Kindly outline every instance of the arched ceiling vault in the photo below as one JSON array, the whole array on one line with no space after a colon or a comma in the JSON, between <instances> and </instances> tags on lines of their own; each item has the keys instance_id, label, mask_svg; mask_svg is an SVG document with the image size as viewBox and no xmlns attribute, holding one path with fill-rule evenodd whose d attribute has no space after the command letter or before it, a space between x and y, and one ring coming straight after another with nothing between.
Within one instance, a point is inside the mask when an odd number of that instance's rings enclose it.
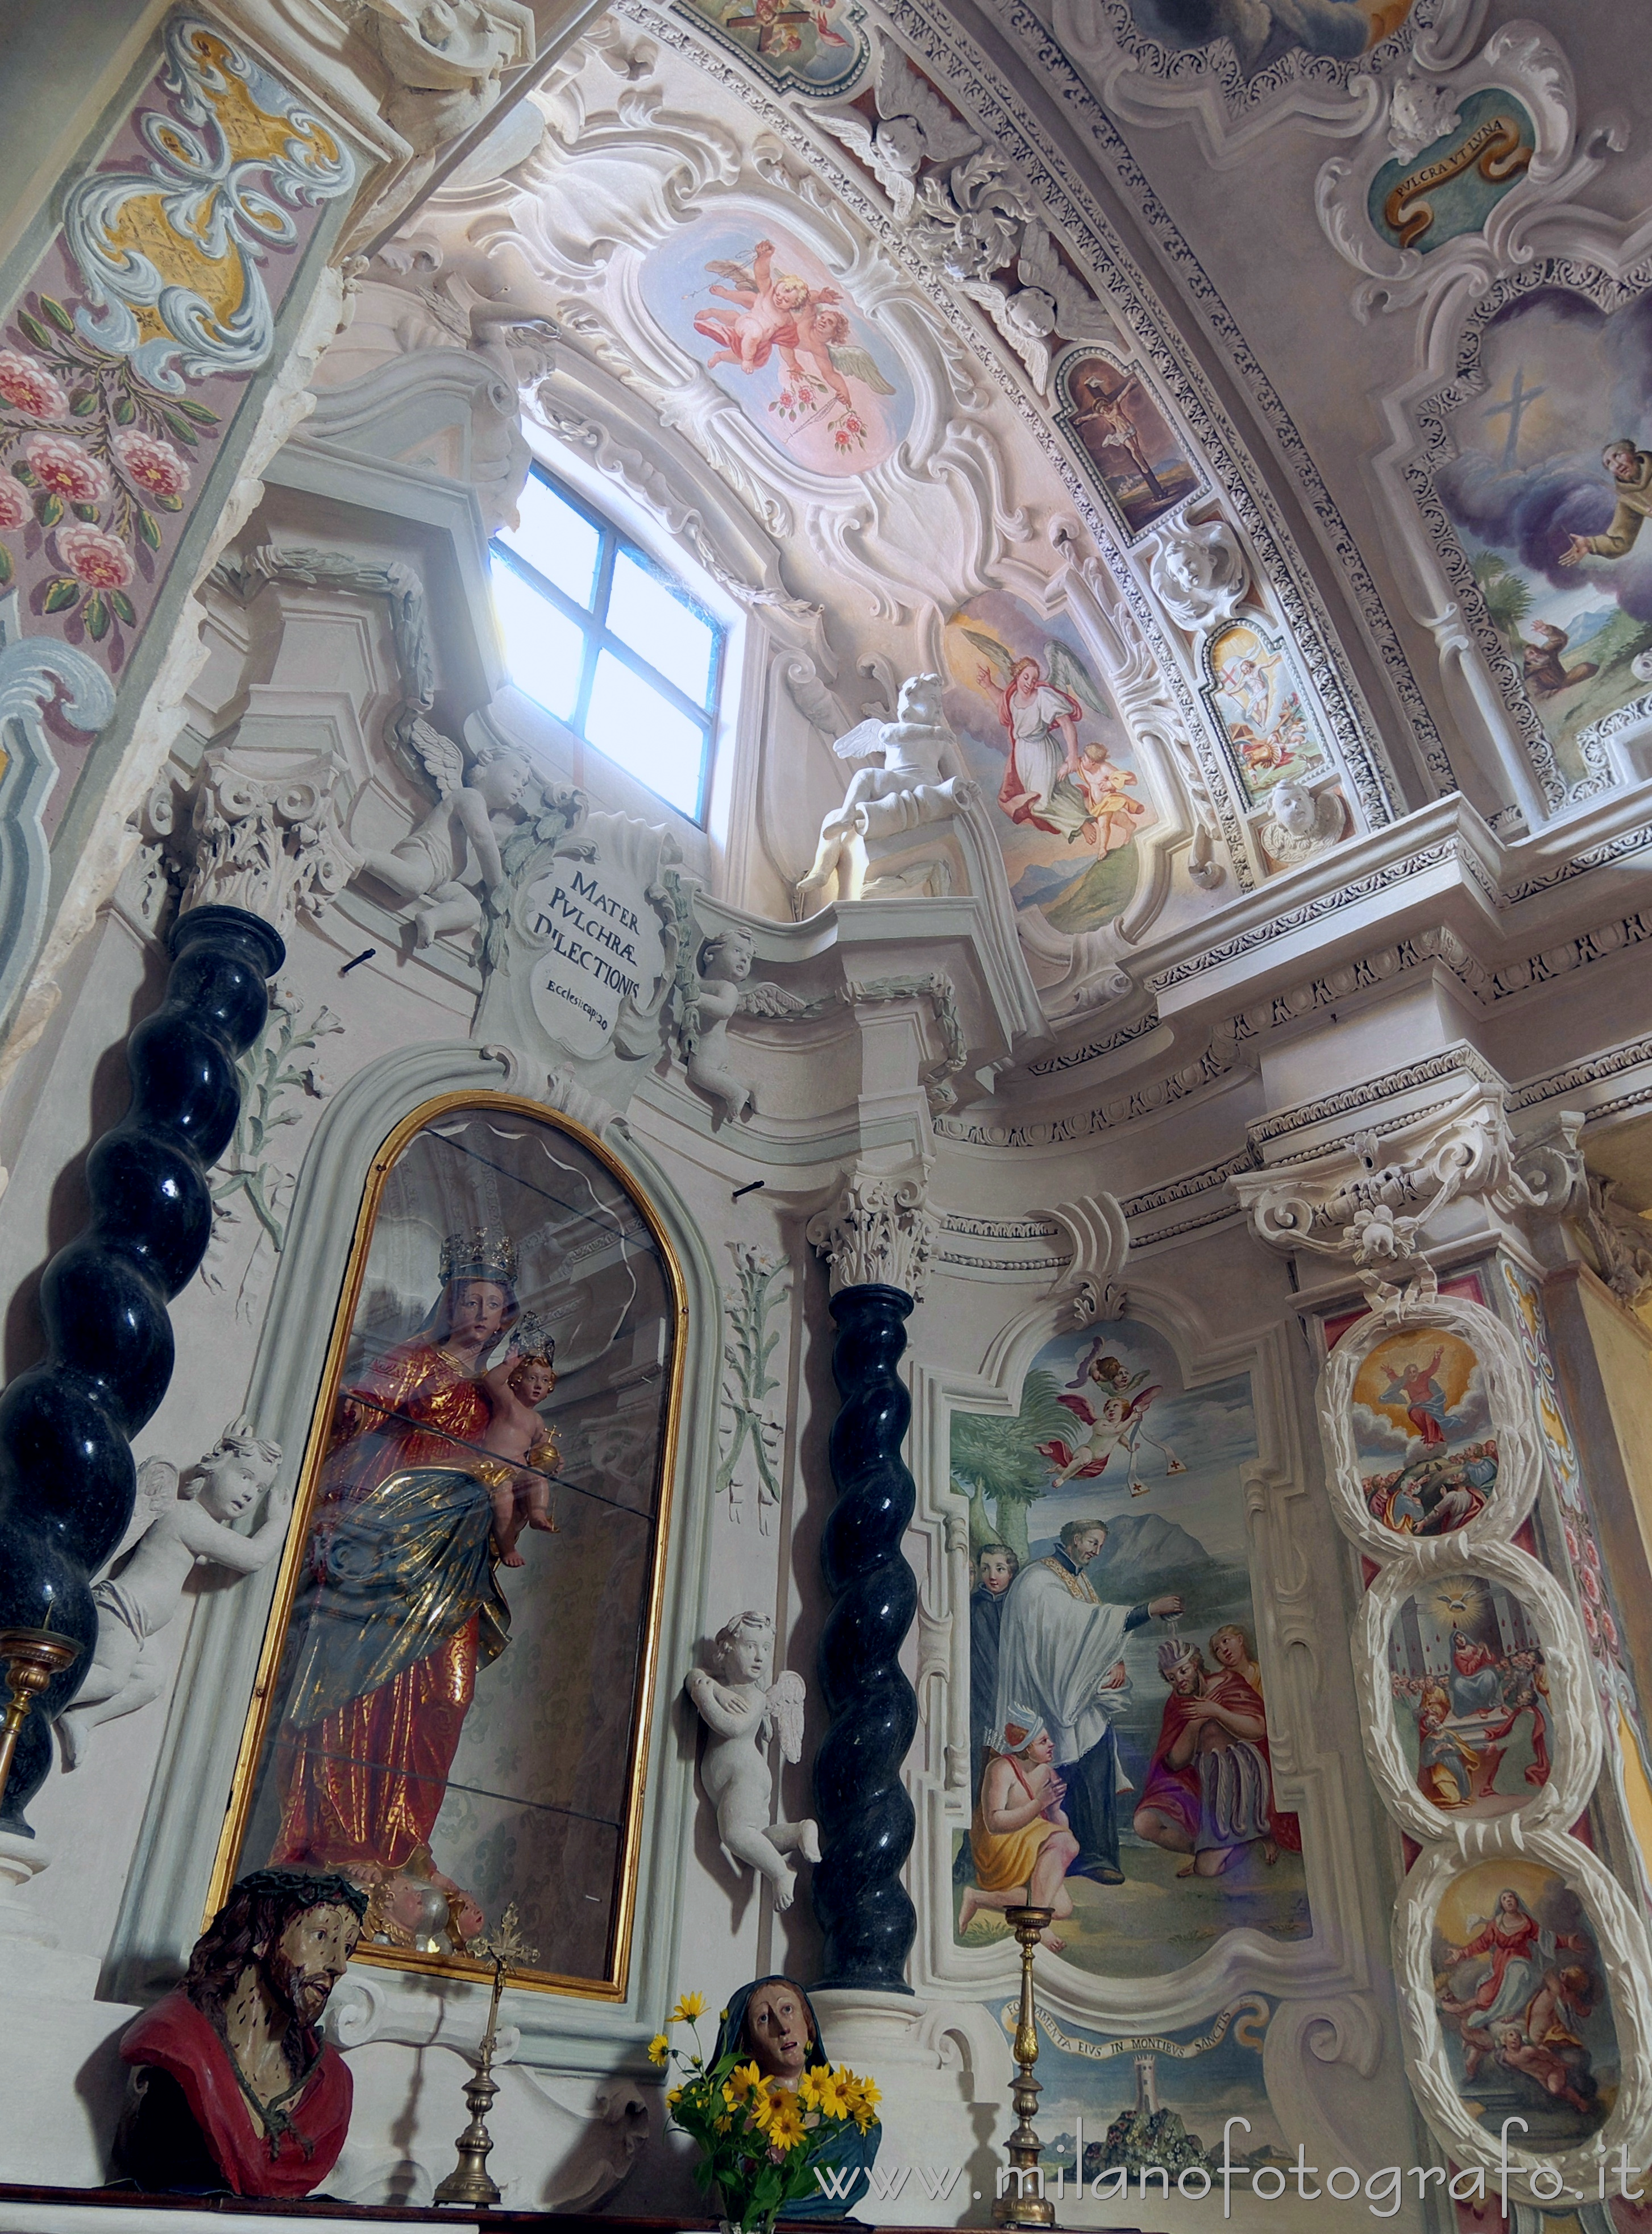
<instances>
[{"instance_id":1,"label":"arched ceiling vault","mask_svg":"<svg viewBox=\"0 0 1652 2234\"><path fill-rule=\"evenodd\" d=\"M1638 565L1587 575L1613 628L1610 664L1564 655L1574 578L1499 513L1488 484L1561 473L1577 517L1610 500L1592 456L1641 361L1636 318L1651 240L1628 121L1590 107L1600 73L1592 26L1531 24L1492 0L1213 0L1173 38L1152 0L963 0L946 11L901 0L617 0L369 265L319 382L334 420L385 355L458 344L524 389L533 446L613 490L749 617L772 661L749 847L731 843L726 898L784 918L843 774L828 748L918 669L941 673L999 845L1033 984L1057 1040L1107 1059L1163 1028L1166 1001L1237 908L1237 953L1306 886L1334 896L1339 847L1348 879L1392 875L1381 833L1459 792L1501 845L1544 849L1516 898L1582 872L1564 851L1569 819L1620 856L1645 842L1633 798L1652 696L1640 674ZM1101 728L1135 861L1079 903L1023 840L1050 826L1019 795L1005 684L1028 656ZM1581 320L1610 362L1596 394L1562 365L1555 333ZM513 434L490 471L508 510Z\"/></svg>"}]
</instances>

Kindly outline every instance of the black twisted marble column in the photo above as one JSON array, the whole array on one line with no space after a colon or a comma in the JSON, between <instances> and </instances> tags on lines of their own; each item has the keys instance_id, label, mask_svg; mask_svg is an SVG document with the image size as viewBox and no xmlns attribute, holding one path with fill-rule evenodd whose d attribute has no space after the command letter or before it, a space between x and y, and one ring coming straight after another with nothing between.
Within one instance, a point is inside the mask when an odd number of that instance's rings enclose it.
<instances>
[{"instance_id":1,"label":"black twisted marble column","mask_svg":"<svg viewBox=\"0 0 1652 2234\"><path fill-rule=\"evenodd\" d=\"M46 1358L13 1380L0 1397L0 1628L50 1628L82 1644L75 1666L56 1679L24 1725L0 1809L0 1829L32 1837L22 1813L49 1771L52 1719L68 1705L90 1663L98 1623L89 1579L115 1548L131 1517L135 1486L130 1440L155 1411L173 1375L173 1338L167 1306L197 1270L211 1235L212 1205L206 1174L232 1139L240 1104L237 1058L264 1029L268 979L285 957L281 937L262 918L238 907L206 905L180 915L167 941L173 962L162 1005L134 1030L127 1047L133 1098L125 1117L92 1147L85 1171L92 1212L88 1225L51 1259L41 1281L40 1306L49 1342Z\"/></svg>"},{"instance_id":2,"label":"black twisted marble column","mask_svg":"<svg viewBox=\"0 0 1652 2234\"><path fill-rule=\"evenodd\" d=\"M816 1757L813 1783L824 1855L813 1877L813 1903L826 1940L824 1986L911 1993L903 1971L916 1933L916 1913L900 1877L913 1841L915 1817L899 1773L917 1727L917 1696L899 1663L899 1650L917 1610L917 1583L901 1547L915 1505L915 1485L900 1453L911 1416L911 1398L898 1372L914 1297L900 1287L872 1284L842 1288L830 1302L837 1328L833 1372L843 1403L831 1434L828 1455L838 1499L822 1535L822 1571L834 1600L818 1651L822 1691L832 1720Z\"/></svg>"}]
</instances>

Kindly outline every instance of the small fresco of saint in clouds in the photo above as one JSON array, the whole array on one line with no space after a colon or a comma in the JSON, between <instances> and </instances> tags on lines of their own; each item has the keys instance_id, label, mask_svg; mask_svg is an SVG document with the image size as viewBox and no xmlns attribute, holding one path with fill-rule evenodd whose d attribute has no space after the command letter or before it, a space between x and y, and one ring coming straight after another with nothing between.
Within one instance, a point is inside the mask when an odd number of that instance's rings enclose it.
<instances>
[{"instance_id":1,"label":"small fresco of saint in clouds","mask_svg":"<svg viewBox=\"0 0 1652 2234\"><path fill-rule=\"evenodd\" d=\"M1398 1533L1421 1536L1448 1534L1460 1528L1483 1511L1496 1488L1499 1455L1479 1361L1469 1343L1453 1333L1427 1327L1395 1333L1372 1349L1353 1385L1352 1423L1368 1510L1382 1525Z\"/></svg>"},{"instance_id":2,"label":"small fresco of saint in clouds","mask_svg":"<svg viewBox=\"0 0 1652 2234\"><path fill-rule=\"evenodd\" d=\"M643 292L651 312L783 454L810 471L842 476L882 462L911 423L911 386L895 357L841 289L798 242L778 231L761 234L748 220L702 221L652 250L643 268Z\"/></svg>"},{"instance_id":3,"label":"small fresco of saint in clouds","mask_svg":"<svg viewBox=\"0 0 1652 2234\"><path fill-rule=\"evenodd\" d=\"M1257 800L1284 778L1298 779L1323 770L1327 755L1310 729L1299 690L1280 646L1248 623L1237 623L1221 630L1211 642L1207 656L1211 683L1205 694L1250 800Z\"/></svg>"},{"instance_id":4,"label":"small fresco of saint in clouds","mask_svg":"<svg viewBox=\"0 0 1652 2234\"><path fill-rule=\"evenodd\" d=\"M1519 1598L1498 1582L1470 1574L1452 1576L1407 1597L1396 1615L1388 1642L1390 1676L1401 1741L1423 1796L1441 1811L1472 1817L1499 1816L1520 1806L1550 1780L1551 1721L1544 1658L1532 1617Z\"/></svg>"}]
</instances>

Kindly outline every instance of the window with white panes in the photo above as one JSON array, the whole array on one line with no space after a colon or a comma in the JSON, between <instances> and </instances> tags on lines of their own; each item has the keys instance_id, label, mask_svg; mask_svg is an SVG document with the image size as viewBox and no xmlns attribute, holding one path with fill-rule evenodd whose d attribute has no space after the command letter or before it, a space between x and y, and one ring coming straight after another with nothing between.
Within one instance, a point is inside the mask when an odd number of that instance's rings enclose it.
<instances>
[{"instance_id":1,"label":"window with white panes","mask_svg":"<svg viewBox=\"0 0 1652 2234\"><path fill-rule=\"evenodd\" d=\"M493 593L512 682L591 745L687 817L704 821L724 632L682 583L626 538L617 526L535 464L519 500L519 526L501 529L491 545Z\"/></svg>"}]
</instances>

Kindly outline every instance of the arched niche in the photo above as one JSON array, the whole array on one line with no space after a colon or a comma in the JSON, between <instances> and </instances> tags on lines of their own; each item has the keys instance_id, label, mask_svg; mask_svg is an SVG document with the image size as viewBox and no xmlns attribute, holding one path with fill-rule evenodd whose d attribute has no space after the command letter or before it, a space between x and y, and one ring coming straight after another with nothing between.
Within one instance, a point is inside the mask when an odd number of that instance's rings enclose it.
<instances>
[{"instance_id":1,"label":"arched niche","mask_svg":"<svg viewBox=\"0 0 1652 2234\"><path fill-rule=\"evenodd\" d=\"M674 1917L650 1889L675 1881L685 1848L691 1788L663 1734L658 1665L675 1665L692 1645L708 1552L707 1514L682 1486L707 1465L715 1432L717 1303L714 1270L672 1184L619 1125L603 1141L545 1102L500 1093L500 1056L473 1047L405 1048L361 1072L332 1103L307 1155L245 1408L261 1434L283 1442L283 1477L295 1485L295 1515L282 1561L238 1602L210 1597L197 1610L174 1696L163 1751L105 1974L104 1991L136 2000L175 1975L219 1889L271 1854L255 1850L259 1753L276 1714L291 1609L300 1595L314 1512L323 1498L340 1394L375 1347L381 1358L421 1331L396 1322L415 1310L413 1288L441 1272L441 1225L461 1230L461 1194L432 1188L423 1213L395 1194L408 1147L468 1113L519 1129L607 1199L594 1257L617 1251L611 1218L623 1212L654 1267L653 1335L617 1323L626 1379L660 1397L649 1512L655 1534L637 1591L621 1809L616 1811L599 1955L553 1970L545 1949L528 1983L551 1989L511 1996L527 2061L580 2050L619 2054L658 2023L674 1970ZM375 2037L422 2038L433 2002L473 1995L480 1967L459 1955L447 1944L362 1950L376 1968ZM576 1326L559 1355L594 1388L595 1334ZM574 1472L555 1493L559 1534L537 1537L554 1560L568 1536ZM511 1190L496 1173L475 1225L499 1224ZM500 1883L486 1914L513 1899L526 1916L523 1887ZM593 1440L578 1422L565 1454L590 1459ZM615 1471L611 1461L587 1473L596 1489ZM543 1620L531 1631L554 1651Z\"/></svg>"},{"instance_id":2,"label":"arched niche","mask_svg":"<svg viewBox=\"0 0 1652 2234\"><path fill-rule=\"evenodd\" d=\"M426 1101L396 1127L370 1165L306 1439L304 1460L208 1896L215 1909L240 1874L266 1865L343 1871L369 1894L361 1957L413 1970L473 1975L473 1942L513 1911L528 1949L514 1967L520 1982L618 1998L629 1971L655 1662L669 1532L686 1303L676 1254L646 1197L601 1143L567 1118L518 1097L470 1089Z\"/></svg>"}]
</instances>

